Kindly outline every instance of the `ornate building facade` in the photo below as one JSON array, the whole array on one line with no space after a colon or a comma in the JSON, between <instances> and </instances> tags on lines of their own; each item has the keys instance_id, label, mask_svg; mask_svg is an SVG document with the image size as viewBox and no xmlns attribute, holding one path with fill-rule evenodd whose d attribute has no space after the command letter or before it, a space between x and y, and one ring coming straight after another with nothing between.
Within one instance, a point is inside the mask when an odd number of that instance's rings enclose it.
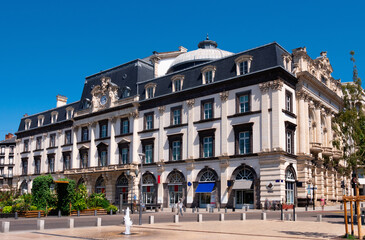
<instances>
[{"instance_id":1,"label":"ornate building facade","mask_svg":"<svg viewBox=\"0 0 365 240\"><path fill-rule=\"evenodd\" d=\"M342 195L341 181L345 179L336 172L333 162L340 160L342 153L332 147L331 140L335 137L331 130L331 118L341 107L341 83L330 76L333 71L325 52L315 59L311 59L304 48L294 49L291 54L275 42L235 54L217 48L217 43L207 39L198 44L198 49L190 52L181 46L178 51L160 53L156 52L149 57L132 61L86 78L81 100L67 105L64 97L58 95L58 106L54 109L22 118L17 135L17 154L16 163L17 187L26 191L31 190L32 179L40 174L51 174L56 178L67 177L86 184L89 192L103 192L113 204L129 204L139 196L139 182L142 175L142 197L147 206L159 204L167 208L182 199L188 207L204 207L208 205L240 208L246 205L252 208L260 208L266 200L300 205L308 198L318 200L323 196L329 201L338 201Z\"/></svg>"}]
</instances>

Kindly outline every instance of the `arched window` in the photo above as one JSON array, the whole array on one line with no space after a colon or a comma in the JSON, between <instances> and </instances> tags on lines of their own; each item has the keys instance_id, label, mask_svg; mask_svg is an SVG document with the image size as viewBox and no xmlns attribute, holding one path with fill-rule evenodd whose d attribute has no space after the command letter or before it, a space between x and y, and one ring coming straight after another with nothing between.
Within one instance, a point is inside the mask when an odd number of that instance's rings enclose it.
<instances>
[{"instance_id":1,"label":"arched window","mask_svg":"<svg viewBox=\"0 0 365 240\"><path fill-rule=\"evenodd\" d=\"M102 176L100 176L97 180L95 186L95 192L98 193L105 193L106 188L105 187L105 182Z\"/></svg>"},{"instance_id":2,"label":"arched window","mask_svg":"<svg viewBox=\"0 0 365 240\"><path fill-rule=\"evenodd\" d=\"M200 182L215 182L216 180L216 176L213 171L212 171L208 169L208 170L205 171L200 178Z\"/></svg>"},{"instance_id":3,"label":"arched window","mask_svg":"<svg viewBox=\"0 0 365 240\"><path fill-rule=\"evenodd\" d=\"M77 185L78 186L85 183L84 179L81 177L78 182Z\"/></svg>"},{"instance_id":4,"label":"arched window","mask_svg":"<svg viewBox=\"0 0 365 240\"><path fill-rule=\"evenodd\" d=\"M142 184L142 197L143 203L149 204L153 204L155 201L155 185L156 181L154 177L151 173L147 173L143 175Z\"/></svg>"},{"instance_id":5,"label":"arched window","mask_svg":"<svg viewBox=\"0 0 365 240\"><path fill-rule=\"evenodd\" d=\"M169 206L171 207L175 207L179 200L181 200L183 197L183 183L185 180L185 179L182 173L176 170L174 170L169 174L167 179L168 181L169 201Z\"/></svg>"},{"instance_id":6,"label":"arched window","mask_svg":"<svg viewBox=\"0 0 365 240\"><path fill-rule=\"evenodd\" d=\"M177 171L174 171L170 173L168 179L169 183L180 183L184 182L184 178L181 173Z\"/></svg>"},{"instance_id":7,"label":"arched window","mask_svg":"<svg viewBox=\"0 0 365 240\"><path fill-rule=\"evenodd\" d=\"M28 185L26 181L24 180L21 184L20 188L21 192L21 194L27 194L28 192Z\"/></svg>"},{"instance_id":8,"label":"arched window","mask_svg":"<svg viewBox=\"0 0 365 240\"><path fill-rule=\"evenodd\" d=\"M285 181L286 203L289 204L294 204L295 185L295 173L294 169L290 166L289 166L286 171L285 174Z\"/></svg>"},{"instance_id":9,"label":"arched window","mask_svg":"<svg viewBox=\"0 0 365 240\"><path fill-rule=\"evenodd\" d=\"M116 194L115 196L116 200L116 204L119 204L121 199L123 204L128 203L128 181L127 177L123 174L122 175L121 174L117 180L116 185Z\"/></svg>"},{"instance_id":10,"label":"arched window","mask_svg":"<svg viewBox=\"0 0 365 240\"><path fill-rule=\"evenodd\" d=\"M236 176L236 180L254 180L254 175L252 171L246 168L243 168L242 170L238 172Z\"/></svg>"}]
</instances>

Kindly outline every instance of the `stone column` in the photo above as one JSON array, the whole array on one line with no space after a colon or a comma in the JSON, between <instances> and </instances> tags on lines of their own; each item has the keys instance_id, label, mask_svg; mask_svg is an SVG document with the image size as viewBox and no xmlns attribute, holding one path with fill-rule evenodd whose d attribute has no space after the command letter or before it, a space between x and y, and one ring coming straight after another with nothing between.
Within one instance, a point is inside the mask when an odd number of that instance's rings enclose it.
<instances>
[{"instance_id":1,"label":"stone column","mask_svg":"<svg viewBox=\"0 0 365 240\"><path fill-rule=\"evenodd\" d=\"M187 206L187 207L191 207L192 203L193 203L194 195L194 190L193 181L194 183L193 174L194 168L195 168L193 159L188 159L186 164L186 175L187 183L191 182L191 186L187 186L186 200Z\"/></svg>"},{"instance_id":2,"label":"stone column","mask_svg":"<svg viewBox=\"0 0 365 240\"><path fill-rule=\"evenodd\" d=\"M332 147L331 139L333 138L332 133L332 114L330 110L331 109L326 109L326 119L327 123L326 121L327 135L327 146L332 148L333 146Z\"/></svg>"},{"instance_id":3,"label":"stone column","mask_svg":"<svg viewBox=\"0 0 365 240\"><path fill-rule=\"evenodd\" d=\"M276 151L281 151L285 149L285 128L283 118L282 107L284 103L281 94L282 96L282 92L283 82L280 80L276 80L272 82L271 81L272 95L272 140L273 150Z\"/></svg>"},{"instance_id":4,"label":"stone column","mask_svg":"<svg viewBox=\"0 0 365 240\"><path fill-rule=\"evenodd\" d=\"M260 84L261 96L261 121L262 125L261 126L261 140L262 138L261 152L268 152L271 150L270 137L271 136L270 129L270 124L269 105L269 95L268 97L269 92L269 88L264 84Z\"/></svg>"},{"instance_id":5,"label":"stone column","mask_svg":"<svg viewBox=\"0 0 365 240\"><path fill-rule=\"evenodd\" d=\"M138 134L139 128L138 120L139 122L139 114L138 110L133 111L135 112L130 113L130 123L132 123L133 130L132 149L132 163L134 164L138 164L140 163L140 159L138 153L138 148L140 143Z\"/></svg>"},{"instance_id":6,"label":"stone column","mask_svg":"<svg viewBox=\"0 0 365 240\"><path fill-rule=\"evenodd\" d=\"M116 117L112 117L114 118L109 118L110 126L110 136L109 153L109 165L114 165L118 163L116 160L117 159L116 156L116 144L117 146L115 139L115 126L117 119Z\"/></svg>"},{"instance_id":7,"label":"stone column","mask_svg":"<svg viewBox=\"0 0 365 240\"><path fill-rule=\"evenodd\" d=\"M73 126L72 129L72 151L70 167L71 169L78 168L80 166L79 159L79 151L77 147L77 136L80 128L77 126Z\"/></svg>"},{"instance_id":8,"label":"stone column","mask_svg":"<svg viewBox=\"0 0 365 240\"><path fill-rule=\"evenodd\" d=\"M194 127L193 123L194 117L193 111L194 109L195 99L190 99L192 100L187 100L186 102L188 106L188 139L187 145L188 151L187 151L188 153L187 158L189 159L193 159L194 157Z\"/></svg>"},{"instance_id":9,"label":"stone column","mask_svg":"<svg viewBox=\"0 0 365 240\"><path fill-rule=\"evenodd\" d=\"M227 91L225 91L220 93L221 103L221 120L220 124L221 136L221 147L220 151L222 156L227 156L228 154L228 129L227 131L228 126L227 113L228 112L227 105L228 105L227 101L229 96L229 92Z\"/></svg>"},{"instance_id":10,"label":"stone column","mask_svg":"<svg viewBox=\"0 0 365 240\"><path fill-rule=\"evenodd\" d=\"M98 158L97 149L95 143L95 135L96 127L97 123L95 122L89 125L90 137L90 142L89 159L89 166L92 167L98 166Z\"/></svg>"},{"instance_id":11,"label":"stone column","mask_svg":"<svg viewBox=\"0 0 365 240\"><path fill-rule=\"evenodd\" d=\"M227 184L228 176L228 172L227 170L229 166L229 158L225 157L221 157L220 160L220 186L220 203L222 208L227 206L228 200L228 188ZM218 202L217 203L218 205Z\"/></svg>"},{"instance_id":12,"label":"stone column","mask_svg":"<svg viewBox=\"0 0 365 240\"><path fill-rule=\"evenodd\" d=\"M304 114L305 118L304 127L305 136L306 146L305 152L306 154L310 154L310 141L309 124L309 106L308 101L309 101L307 97L305 97L304 106Z\"/></svg>"},{"instance_id":13,"label":"stone column","mask_svg":"<svg viewBox=\"0 0 365 240\"><path fill-rule=\"evenodd\" d=\"M159 108L158 106L159 114L159 118L158 116L159 122L159 130L158 135L159 133L158 139L158 143L157 141L158 147L158 161L164 162L164 144L165 140L164 127L164 118L165 106L160 106Z\"/></svg>"},{"instance_id":14,"label":"stone column","mask_svg":"<svg viewBox=\"0 0 365 240\"><path fill-rule=\"evenodd\" d=\"M57 133L57 141L56 139L57 148L54 161L54 168L55 172L58 171L63 171L63 165L62 150L61 145L63 145L64 141L62 138L62 133L65 133L61 130L58 130Z\"/></svg>"},{"instance_id":15,"label":"stone column","mask_svg":"<svg viewBox=\"0 0 365 240\"><path fill-rule=\"evenodd\" d=\"M299 92L297 92L297 97L299 101L298 117L299 119L299 144L297 145L298 147L298 153L303 154L307 153L306 152L307 146L306 135L305 130L307 126L306 122L308 123L308 120L306 115L305 114L304 97L303 93Z\"/></svg>"},{"instance_id":16,"label":"stone column","mask_svg":"<svg viewBox=\"0 0 365 240\"><path fill-rule=\"evenodd\" d=\"M316 126L316 142L318 143L322 143L321 126L321 118L320 103L318 102L313 103L315 104Z\"/></svg>"}]
</instances>

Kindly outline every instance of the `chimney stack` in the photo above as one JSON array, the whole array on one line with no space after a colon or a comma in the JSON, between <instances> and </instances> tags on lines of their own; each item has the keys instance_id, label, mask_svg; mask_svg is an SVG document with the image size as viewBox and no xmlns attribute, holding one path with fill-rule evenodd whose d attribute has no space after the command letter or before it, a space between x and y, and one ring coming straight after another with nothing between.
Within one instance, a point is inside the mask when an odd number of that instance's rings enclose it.
<instances>
[{"instance_id":1,"label":"chimney stack","mask_svg":"<svg viewBox=\"0 0 365 240\"><path fill-rule=\"evenodd\" d=\"M11 133L9 133L5 135L5 140L11 139L14 135Z\"/></svg>"},{"instance_id":2,"label":"chimney stack","mask_svg":"<svg viewBox=\"0 0 365 240\"><path fill-rule=\"evenodd\" d=\"M59 94L56 96L57 100L57 106L55 107L60 107L66 105L67 103L67 97L65 96L59 95Z\"/></svg>"}]
</instances>

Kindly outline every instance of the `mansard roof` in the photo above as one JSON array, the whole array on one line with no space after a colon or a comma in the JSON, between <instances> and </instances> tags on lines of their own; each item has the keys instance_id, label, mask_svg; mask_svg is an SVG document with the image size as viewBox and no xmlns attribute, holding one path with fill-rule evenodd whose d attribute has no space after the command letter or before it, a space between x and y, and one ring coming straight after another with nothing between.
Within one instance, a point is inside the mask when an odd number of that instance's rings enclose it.
<instances>
[{"instance_id":1,"label":"mansard roof","mask_svg":"<svg viewBox=\"0 0 365 240\"><path fill-rule=\"evenodd\" d=\"M11 137L13 138L7 139L0 141L0 145L11 145L15 144L16 137L15 136Z\"/></svg>"}]
</instances>

